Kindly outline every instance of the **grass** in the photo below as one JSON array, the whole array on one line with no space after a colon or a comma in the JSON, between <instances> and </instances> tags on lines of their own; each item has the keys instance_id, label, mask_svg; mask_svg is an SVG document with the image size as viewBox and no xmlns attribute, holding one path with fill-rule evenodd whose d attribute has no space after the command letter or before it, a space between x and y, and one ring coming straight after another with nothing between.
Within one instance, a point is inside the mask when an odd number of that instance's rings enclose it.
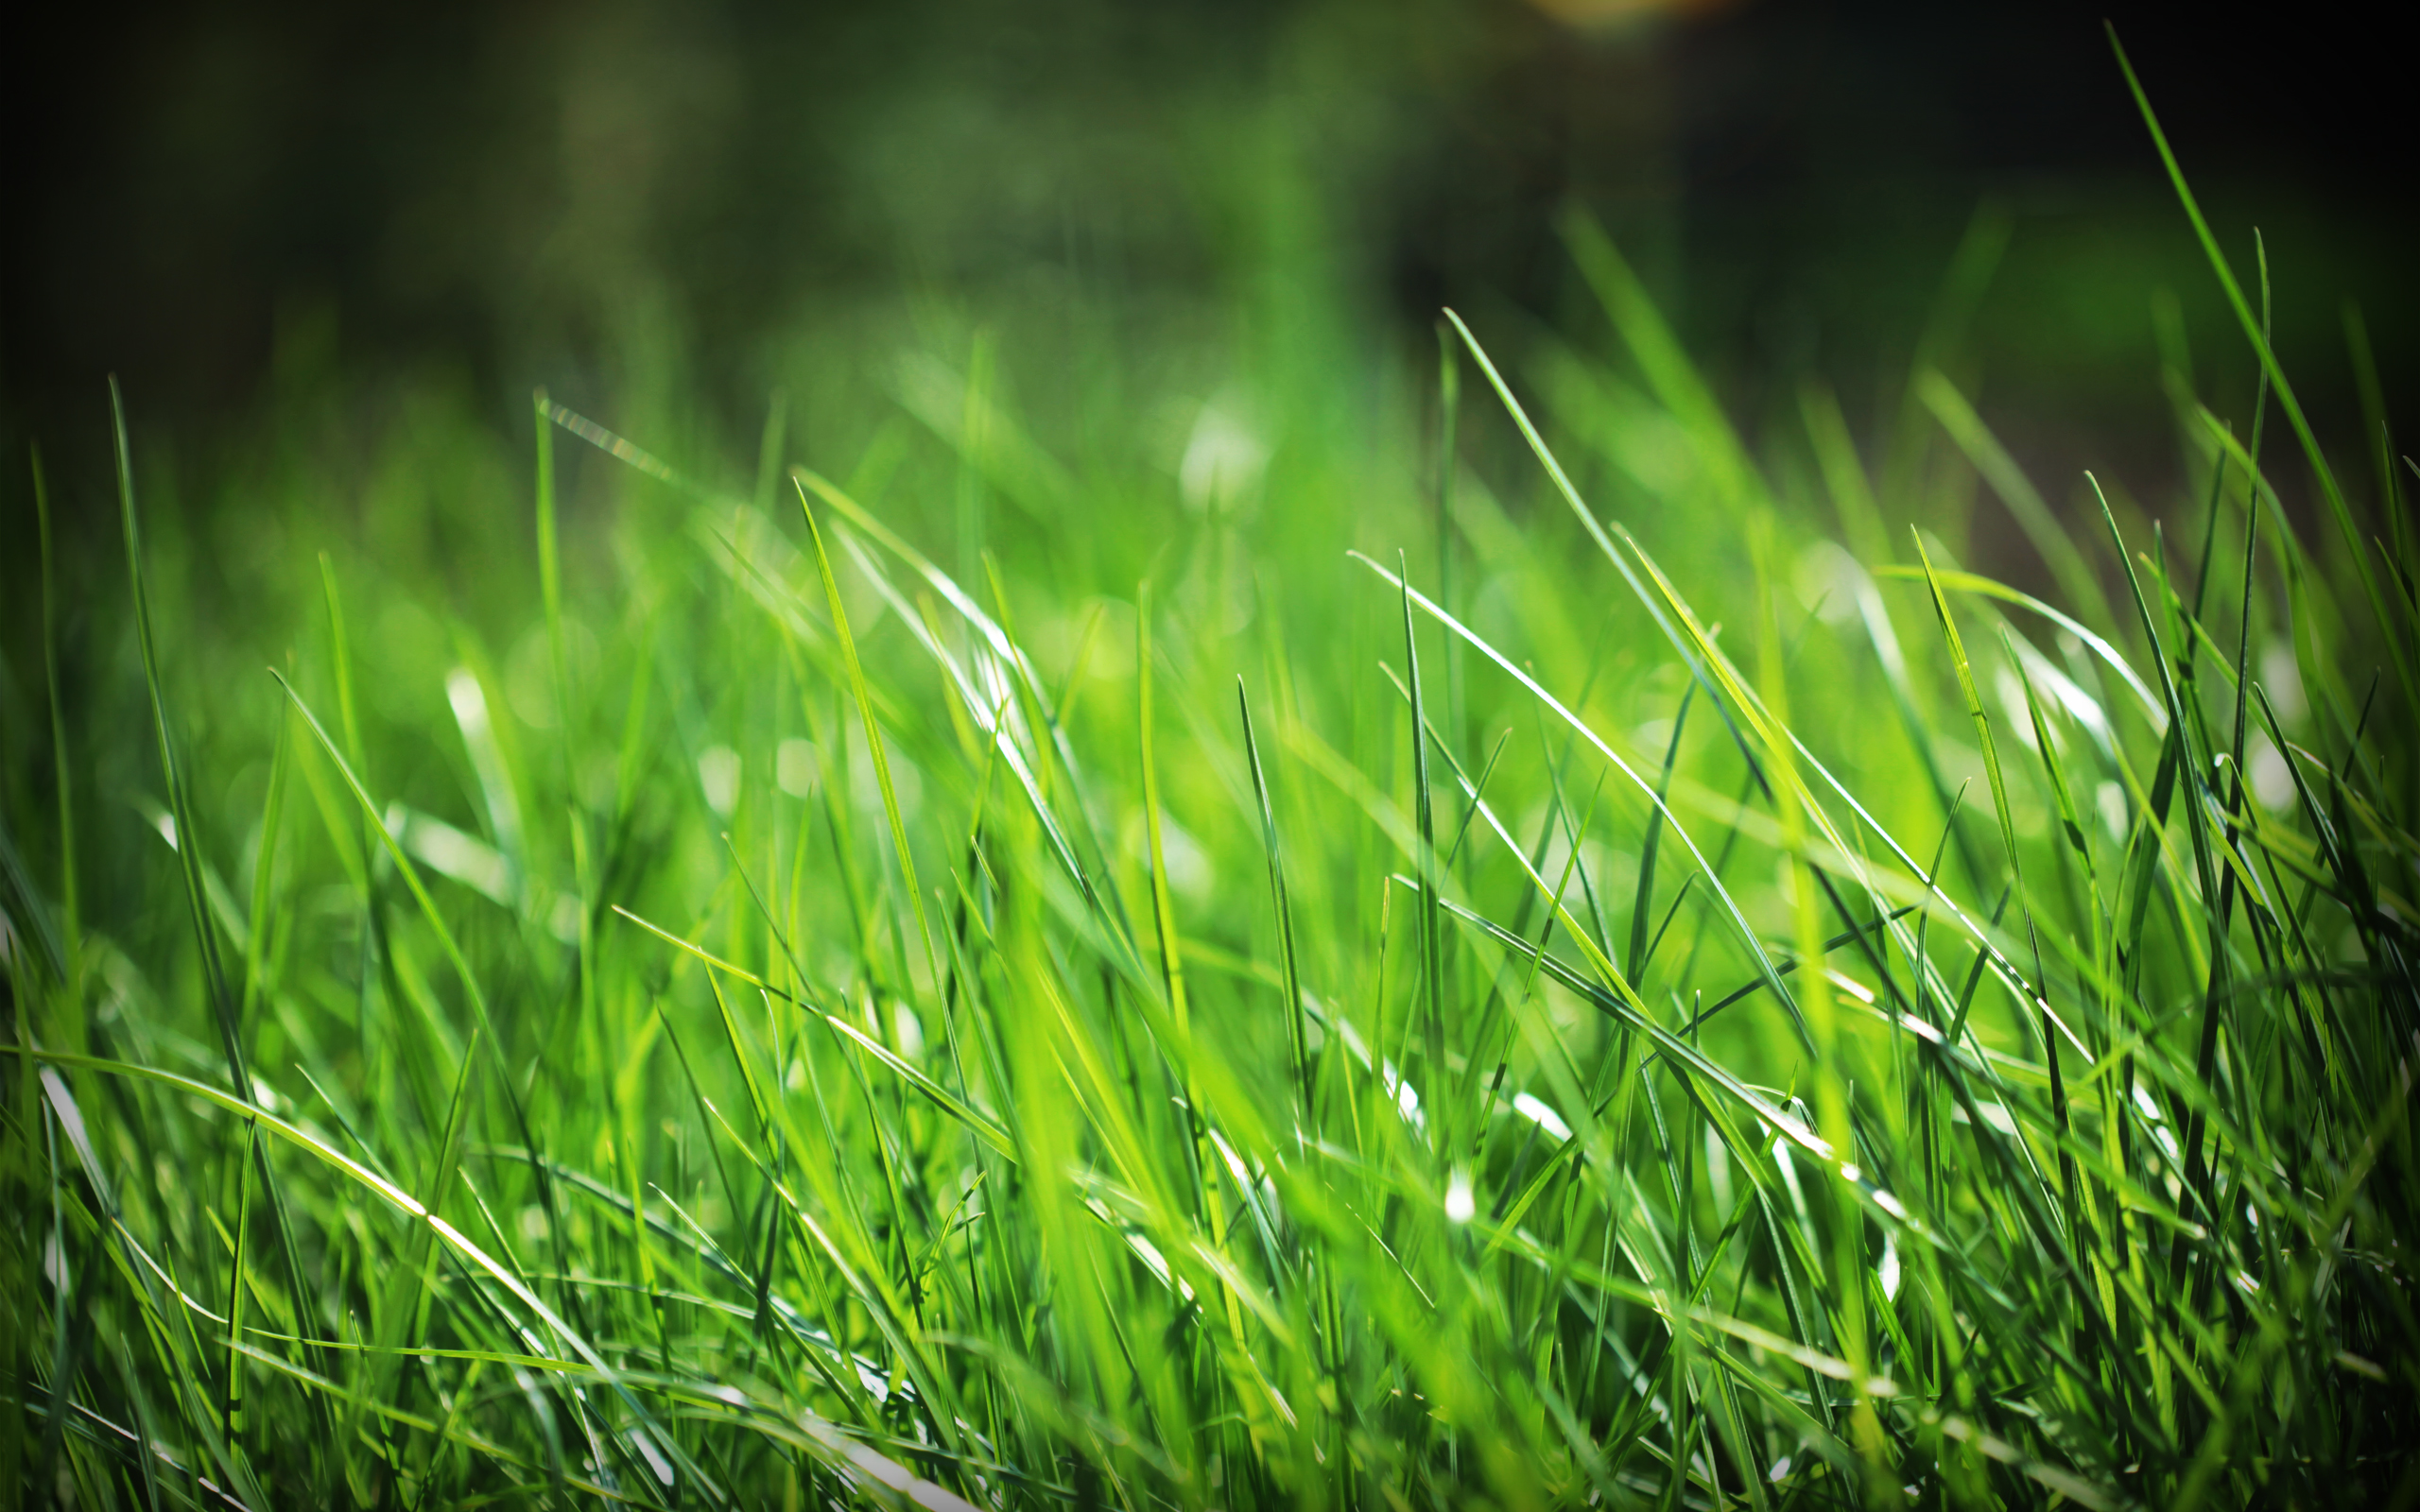
<instances>
[{"instance_id":1,"label":"grass","mask_svg":"<svg viewBox=\"0 0 2420 1512\"><path fill-rule=\"evenodd\" d=\"M1134 445L1051 443L1011 402L1011 350L909 368L900 391L928 435L881 428L846 478L791 469L777 409L751 490L539 398L532 510L462 428L424 427L369 484L379 529L438 544L445 570L335 538L306 475L241 618L211 611L205 551L147 549L123 421L117 460L130 596L72 677L42 493L47 729L10 746L4 902L9 986L0 1480L26 1505L1337 1506L2410 1505L2420 1334L2411 1298L2413 963L2414 563L2391 448L2340 479L2262 336L2267 277L2239 284L2176 179L2261 373L2251 414L2216 417L2169 369L2190 489L2165 531L2121 493L2061 519L1927 341L1871 471L1827 391L1769 449L1743 441L1610 241L1575 220L1566 240L1616 340L1512 334L1517 366L1449 317L1424 444L1397 400L1337 395L1333 364L1270 359L1260 432L1210 405L1173 480ZM2060 607L1962 565L1977 475L2037 548ZM2326 529L2299 535L2270 481L2309 477ZM1982 282L1962 259L1939 329Z\"/></svg>"}]
</instances>

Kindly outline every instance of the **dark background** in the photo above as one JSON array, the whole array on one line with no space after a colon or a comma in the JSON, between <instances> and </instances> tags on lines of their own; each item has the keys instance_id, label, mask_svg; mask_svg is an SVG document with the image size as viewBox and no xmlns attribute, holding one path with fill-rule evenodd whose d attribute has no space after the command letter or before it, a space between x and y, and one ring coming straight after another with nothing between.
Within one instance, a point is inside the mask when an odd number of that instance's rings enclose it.
<instances>
[{"instance_id":1,"label":"dark background","mask_svg":"<svg viewBox=\"0 0 2420 1512\"><path fill-rule=\"evenodd\" d=\"M762 413L758 333L907 288L979 302L1047 267L1121 299L1216 299L1276 215L1244 191L1256 135L1305 164L1327 257L1376 329L1421 341L1440 303L1571 318L1572 283L1550 219L1572 198L1605 218L1744 413L1811 366L1839 381L1856 417L1903 362L1963 226L1986 200L2011 215L2015 241L1976 337L2020 446L2130 446L2163 429L2145 290L2174 286L2202 343L2250 380L2089 5L1757 0L1575 22L1588 3L1198 0L917 0L883 7L541 0L378 7L233 0L217 6L52 6L16 18L1 60L9 215L0 262L0 418L71 456L95 443L112 370L150 432L191 448L260 421L281 342L319 342L322 375L443 371L510 420L533 382L591 398L617 382L616 332L641 314L677 337L703 403ZM2339 9L2108 7L2239 267L2261 224L2277 271L2279 344L2315 412L2354 415L2339 301L2359 300L2398 406L2414 388L2411 53Z\"/></svg>"}]
</instances>

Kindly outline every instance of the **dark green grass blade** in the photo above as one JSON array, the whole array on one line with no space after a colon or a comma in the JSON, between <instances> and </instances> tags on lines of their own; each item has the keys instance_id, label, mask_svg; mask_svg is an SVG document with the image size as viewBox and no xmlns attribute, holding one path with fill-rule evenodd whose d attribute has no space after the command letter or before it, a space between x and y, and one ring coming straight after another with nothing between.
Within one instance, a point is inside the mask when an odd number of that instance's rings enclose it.
<instances>
[{"instance_id":1,"label":"dark green grass blade","mask_svg":"<svg viewBox=\"0 0 2420 1512\"><path fill-rule=\"evenodd\" d=\"M158 752L177 833L176 845L201 964L204 988L219 1035L228 1074L241 1096L251 1096L240 1026L216 930L212 928L200 857L201 842L175 744L152 624L134 494L131 457L122 397L113 377L111 383L112 428L124 540L128 557L133 615L148 691Z\"/></svg>"},{"instance_id":2,"label":"dark green grass blade","mask_svg":"<svg viewBox=\"0 0 2420 1512\"><path fill-rule=\"evenodd\" d=\"M1674 716L1672 730L1656 790L1656 803L1650 815L1641 846L1641 854L1625 969L1634 982L1643 982L1650 946L1648 928L1651 906L1657 856L1666 806L1691 701L1698 688L1694 681L1685 689Z\"/></svg>"},{"instance_id":3,"label":"dark green grass blade","mask_svg":"<svg viewBox=\"0 0 2420 1512\"><path fill-rule=\"evenodd\" d=\"M1287 1019L1288 1050L1295 1080L1300 1125L1306 1133L1315 1126L1312 1071L1307 1044L1300 969L1295 943L1293 910L1288 888L1277 827L1251 713L1250 699L1240 675L1237 679L1238 714L1259 812L1281 959L1284 997L1282 1007Z\"/></svg>"},{"instance_id":4,"label":"dark green grass blade","mask_svg":"<svg viewBox=\"0 0 2420 1512\"><path fill-rule=\"evenodd\" d=\"M2420 686L2405 639L2397 636L2347 501L2301 405L2186 179L2185 175L2113 26L2107 31L2116 59L2199 243L2302 448L2347 548L2357 579L2375 614L2407 702L2420 706Z\"/></svg>"},{"instance_id":5,"label":"dark green grass blade","mask_svg":"<svg viewBox=\"0 0 2420 1512\"><path fill-rule=\"evenodd\" d=\"M43 650L55 786L60 861L59 891L61 980L66 980L63 964L80 937L80 909L72 773L65 712L60 688L57 623L60 602L56 575L50 503L39 445L29 448L29 463L35 497L41 563ZM44 928L38 915L34 928Z\"/></svg>"},{"instance_id":6,"label":"dark green grass blade","mask_svg":"<svg viewBox=\"0 0 2420 1512\"><path fill-rule=\"evenodd\" d=\"M69 979L66 948L47 900L42 894L26 865L4 819L0 819L0 919L16 935L30 938L36 948L33 958L49 975L52 981L63 986ZM29 974L22 981L19 991L29 998L37 981Z\"/></svg>"}]
</instances>

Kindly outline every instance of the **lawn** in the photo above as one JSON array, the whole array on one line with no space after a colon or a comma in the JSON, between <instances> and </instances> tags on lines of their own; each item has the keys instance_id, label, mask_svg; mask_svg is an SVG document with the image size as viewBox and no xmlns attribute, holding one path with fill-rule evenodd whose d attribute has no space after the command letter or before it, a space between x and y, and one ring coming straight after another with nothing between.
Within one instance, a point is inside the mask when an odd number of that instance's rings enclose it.
<instances>
[{"instance_id":1,"label":"lawn","mask_svg":"<svg viewBox=\"0 0 2420 1512\"><path fill-rule=\"evenodd\" d=\"M2413 1299L2414 784L2420 642L2405 463L2387 443L2329 457L2264 339L2268 271L2224 259L2178 176L2256 397L2214 413L2181 352L2166 371L2185 488L2028 477L1936 342L1864 435L1813 385L1784 436L1742 437L1611 239L1574 215L1563 243L1596 308L1567 332L1446 315L1416 369L1336 345L1316 321L1181 413L1151 403L1146 365L982 340L804 381L879 399L846 455L804 446L777 403L759 440L733 444L664 403L588 416L539 396L517 437L436 404L340 465L301 445L236 478L238 526L151 538L141 425L116 431L128 596L105 618L59 590L42 472L43 662L13 666L0 881L7 983L0 1483L27 1506L2409 1506L2420 1349ZM1980 299L1987 225L1940 296L1942 334ZM1975 554L2012 519L2038 561L1999 573Z\"/></svg>"}]
</instances>

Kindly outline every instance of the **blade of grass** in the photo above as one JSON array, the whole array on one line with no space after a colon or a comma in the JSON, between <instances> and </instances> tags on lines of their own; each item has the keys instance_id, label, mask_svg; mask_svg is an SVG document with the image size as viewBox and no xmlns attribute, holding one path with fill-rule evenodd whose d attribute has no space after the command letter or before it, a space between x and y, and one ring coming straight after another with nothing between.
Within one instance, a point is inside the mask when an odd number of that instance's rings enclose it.
<instances>
[{"instance_id":1,"label":"blade of grass","mask_svg":"<svg viewBox=\"0 0 2420 1512\"><path fill-rule=\"evenodd\" d=\"M2420 684L2404 640L2396 634L2345 498L2300 404L2200 207L2116 30L2109 25L2106 30L2116 60L2200 245L2314 472L2330 513L2345 543L2360 587L2371 607L2407 701L2420 704Z\"/></svg>"}]
</instances>

